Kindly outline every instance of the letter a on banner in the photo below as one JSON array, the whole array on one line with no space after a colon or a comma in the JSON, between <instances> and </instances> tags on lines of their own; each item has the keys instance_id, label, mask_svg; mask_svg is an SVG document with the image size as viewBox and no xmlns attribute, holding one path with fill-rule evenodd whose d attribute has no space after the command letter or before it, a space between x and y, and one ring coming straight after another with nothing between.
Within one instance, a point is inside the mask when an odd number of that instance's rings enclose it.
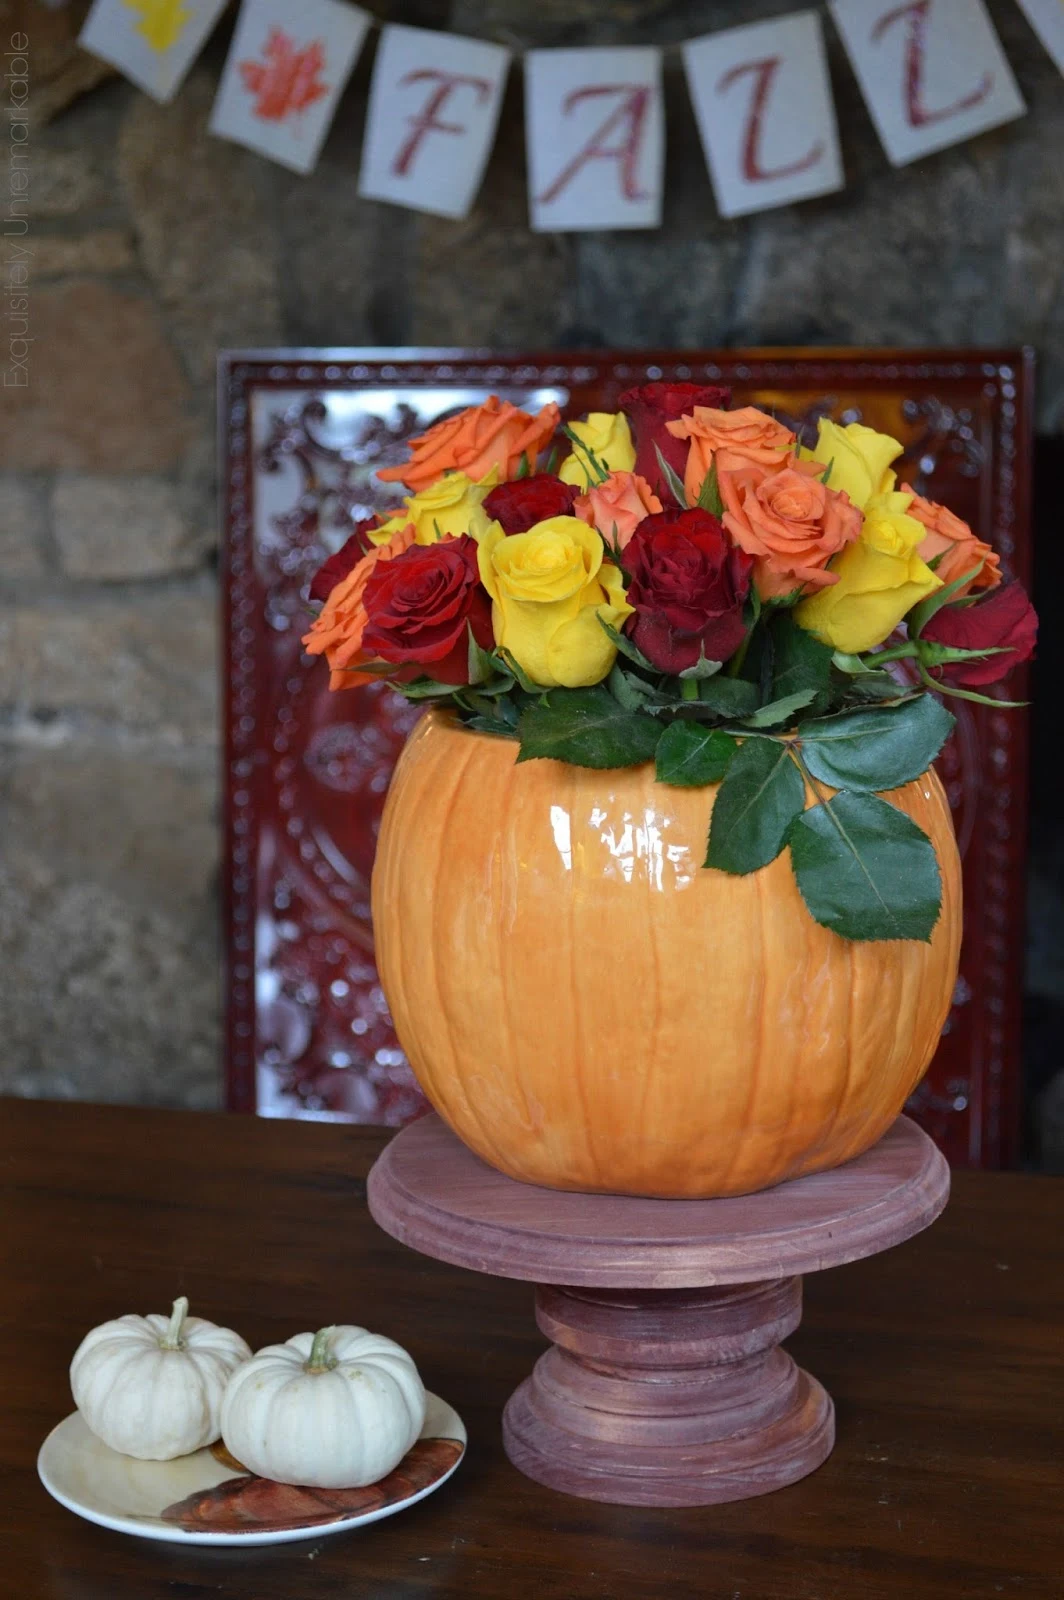
<instances>
[{"instance_id":1,"label":"letter a on banner","mask_svg":"<svg viewBox=\"0 0 1064 1600\"><path fill-rule=\"evenodd\" d=\"M1026 108L982 0L829 0L829 5L890 163L900 166L1023 115Z\"/></svg>"},{"instance_id":2,"label":"letter a on banner","mask_svg":"<svg viewBox=\"0 0 1064 1600\"><path fill-rule=\"evenodd\" d=\"M836 123L820 23L816 13L807 11L780 19L729 29L683 45L685 69L720 214L732 217L835 191L844 186Z\"/></svg>"},{"instance_id":3,"label":"letter a on banner","mask_svg":"<svg viewBox=\"0 0 1064 1600\"><path fill-rule=\"evenodd\" d=\"M664 122L661 79L661 51L650 47L619 47L595 49L537 50L527 53L525 74L527 150L531 225L535 232L660 227L664 160Z\"/></svg>"},{"instance_id":4,"label":"letter a on banner","mask_svg":"<svg viewBox=\"0 0 1064 1600\"><path fill-rule=\"evenodd\" d=\"M173 98L226 5L226 0L96 0L86 19L78 41L81 47L118 68L124 75L159 102L166 103Z\"/></svg>"},{"instance_id":5,"label":"letter a on banner","mask_svg":"<svg viewBox=\"0 0 1064 1600\"><path fill-rule=\"evenodd\" d=\"M433 31L390 24L384 28L375 61L358 193L447 217L462 218L468 213L480 186L496 130L510 56L501 46Z\"/></svg>"},{"instance_id":6,"label":"letter a on banner","mask_svg":"<svg viewBox=\"0 0 1064 1600\"><path fill-rule=\"evenodd\" d=\"M371 19L361 9L338 0L301 0L297 7L288 0L244 0L210 121L209 132L244 145L302 174L312 170L333 118L340 97L363 44Z\"/></svg>"}]
</instances>

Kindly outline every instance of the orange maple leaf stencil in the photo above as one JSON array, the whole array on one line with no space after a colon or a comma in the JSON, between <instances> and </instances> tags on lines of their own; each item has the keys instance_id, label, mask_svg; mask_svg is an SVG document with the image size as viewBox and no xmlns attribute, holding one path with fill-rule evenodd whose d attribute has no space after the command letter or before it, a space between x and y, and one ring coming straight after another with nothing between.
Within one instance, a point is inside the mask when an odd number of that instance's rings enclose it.
<instances>
[{"instance_id":1,"label":"orange maple leaf stencil","mask_svg":"<svg viewBox=\"0 0 1064 1600\"><path fill-rule=\"evenodd\" d=\"M282 121L292 113L302 111L328 93L329 86L320 80L325 64L325 50L322 41L314 40L303 48L297 48L295 41L279 27L272 26L262 51L263 61L248 60L238 63L243 84L255 98L252 113L263 120Z\"/></svg>"}]
</instances>

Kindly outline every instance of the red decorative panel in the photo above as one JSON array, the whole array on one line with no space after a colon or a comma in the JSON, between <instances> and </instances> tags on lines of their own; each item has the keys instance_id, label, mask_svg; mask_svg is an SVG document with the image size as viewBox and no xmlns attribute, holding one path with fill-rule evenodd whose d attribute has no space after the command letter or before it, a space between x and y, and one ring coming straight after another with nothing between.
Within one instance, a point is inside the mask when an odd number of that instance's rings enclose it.
<instances>
[{"instance_id":1,"label":"red decorative panel","mask_svg":"<svg viewBox=\"0 0 1064 1600\"><path fill-rule=\"evenodd\" d=\"M902 477L956 510L996 546L1006 571L1027 581L1032 365L1028 352L864 352L796 351L607 354L501 357L454 351L228 352L220 366L224 553L229 1105L236 1110L393 1124L408 1121L424 1104L394 1037L373 960L368 884L380 813L392 766L417 711L383 687L330 695L325 670L301 656L309 577L358 519L398 498L375 483L375 468L402 458L404 440L447 412L496 393L533 408L555 398L569 415L614 408L625 386L662 377L729 382L739 402L758 402L813 433L819 414L877 426L905 441ZM997 1166L1013 1160L1019 1116L1019 1031L1026 803L1027 715L951 702L959 726L939 765L950 795L965 865L966 933L953 1009L938 1055L910 1107L956 1164ZM1017 672L1001 694L1022 698L1025 674Z\"/></svg>"}]
</instances>

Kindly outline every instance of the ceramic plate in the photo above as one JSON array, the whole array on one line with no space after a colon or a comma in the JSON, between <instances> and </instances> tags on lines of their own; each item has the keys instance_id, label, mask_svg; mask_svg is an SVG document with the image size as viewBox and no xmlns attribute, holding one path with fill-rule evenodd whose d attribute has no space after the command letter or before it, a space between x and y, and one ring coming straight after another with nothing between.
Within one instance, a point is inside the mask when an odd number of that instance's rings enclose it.
<instances>
[{"instance_id":1,"label":"ceramic plate","mask_svg":"<svg viewBox=\"0 0 1064 1600\"><path fill-rule=\"evenodd\" d=\"M66 1508L93 1522L116 1531L172 1542L220 1545L260 1545L286 1542L340 1532L387 1517L426 1497L450 1477L466 1452L466 1429L454 1409L430 1393L422 1436L391 1474L363 1489L324 1490L287 1486L249 1474L219 1444L168 1462L141 1461L113 1451L93 1435L78 1412L68 1417L51 1432L38 1453L38 1473L47 1491Z\"/></svg>"}]
</instances>

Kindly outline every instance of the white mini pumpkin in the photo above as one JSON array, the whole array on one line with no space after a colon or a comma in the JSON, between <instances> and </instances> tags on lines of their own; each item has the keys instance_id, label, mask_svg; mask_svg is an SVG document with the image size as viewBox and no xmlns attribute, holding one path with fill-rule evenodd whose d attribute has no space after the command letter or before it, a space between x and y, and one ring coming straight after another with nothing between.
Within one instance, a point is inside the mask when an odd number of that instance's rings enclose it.
<instances>
[{"instance_id":1,"label":"white mini pumpkin","mask_svg":"<svg viewBox=\"0 0 1064 1600\"><path fill-rule=\"evenodd\" d=\"M251 1358L250 1348L236 1332L188 1315L188 1300L183 1296L174 1303L172 1314L125 1315L96 1327L85 1336L72 1359L70 1377L74 1401L91 1431L116 1451L144 1460L170 1460L214 1442L220 1435L220 1412L226 1385L234 1369Z\"/></svg>"},{"instance_id":2,"label":"white mini pumpkin","mask_svg":"<svg viewBox=\"0 0 1064 1600\"><path fill-rule=\"evenodd\" d=\"M361 1487L375 1482L393 1469L419 1437L425 1419L425 1390L410 1354L392 1340L355 1326L342 1325L295 1335L284 1344L267 1346L232 1375L222 1404L222 1437L228 1451L253 1472L279 1482L326 1488Z\"/></svg>"}]
</instances>

